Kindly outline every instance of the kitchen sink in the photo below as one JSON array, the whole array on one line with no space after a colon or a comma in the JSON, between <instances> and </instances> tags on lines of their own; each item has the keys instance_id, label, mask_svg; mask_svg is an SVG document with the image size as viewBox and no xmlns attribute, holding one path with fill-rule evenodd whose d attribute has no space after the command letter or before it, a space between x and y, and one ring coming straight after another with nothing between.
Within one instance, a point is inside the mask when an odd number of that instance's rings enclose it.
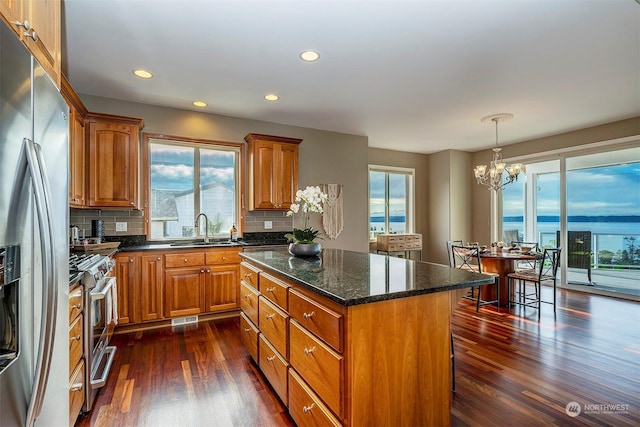
<instances>
[{"instance_id":1,"label":"kitchen sink","mask_svg":"<svg viewBox=\"0 0 640 427\"><path fill-rule=\"evenodd\" d=\"M235 246L242 245L242 242L220 241L212 241L208 242L200 241L187 241L185 242L175 242L170 244L170 246L179 247L189 247L194 246L203 247L210 247L231 246Z\"/></svg>"}]
</instances>

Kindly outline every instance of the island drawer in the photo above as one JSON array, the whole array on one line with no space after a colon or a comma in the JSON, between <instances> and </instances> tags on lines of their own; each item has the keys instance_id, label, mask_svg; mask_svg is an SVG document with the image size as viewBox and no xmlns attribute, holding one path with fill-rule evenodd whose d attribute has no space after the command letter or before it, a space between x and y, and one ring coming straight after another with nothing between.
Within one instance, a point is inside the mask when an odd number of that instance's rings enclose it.
<instances>
[{"instance_id":1,"label":"island drawer","mask_svg":"<svg viewBox=\"0 0 640 427\"><path fill-rule=\"evenodd\" d=\"M240 286L241 299L240 303L241 309L250 320L256 325L258 325L258 298L259 294L257 290L248 285L243 281Z\"/></svg>"},{"instance_id":2,"label":"island drawer","mask_svg":"<svg viewBox=\"0 0 640 427\"><path fill-rule=\"evenodd\" d=\"M69 296L69 323L71 323L76 316L82 312L83 308L83 286L76 286L70 291Z\"/></svg>"},{"instance_id":3,"label":"island drawer","mask_svg":"<svg viewBox=\"0 0 640 427\"><path fill-rule=\"evenodd\" d=\"M307 331L293 319L290 323L290 352L289 361L294 368L334 413L341 417L343 416L343 401L342 397L344 358L335 352L331 348Z\"/></svg>"},{"instance_id":4,"label":"island drawer","mask_svg":"<svg viewBox=\"0 0 640 427\"><path fill-rule=\"evenodd\" d=\"M259 296L259 316L258 327L260 331L270 342L280 354L286 358L288 356L287 345L289 336L288 331L288 321L289 317L286 312L282 311L269 301L262 295Z\"/></svg>"},{"instance_id":5,"label":"island drawer","mask_svg":"<svg viewBox=\"0 0 640 427\"><path fill-rule=\"evenodd\" d=\"M308 330L315 334L336 350L341 353L343 352L343 324L344 316L334 311L314 300L291 288L289 294L289 312L291 317Z\"/></svg>"},{"instance_id":6,"label":"island drawer","mask_svg":"<svg viewBox=\"0 0 640 427\"><path fill-rule=\"evenodd\" d=\"M241 275L241 279L252 286L256 289L258 289L258 279L260 270L249 264L245 262L241 262L240 267Z\"/></svg>"},{"instance_id":7,"label":"island drawer","mask_svg":"<svg viewBox=\"0 0 640 427\"><path fill-rule=\"evenodd\" d=\"M291 415L297 426L301 427L312 426L322 427L327 426L340 426L342 425L322 402L314 392L310 389L293 369L289 369L289 403L288 408Z\"/></svg>"},{"instance_id":8,"label":"island drawer","mask_svg":"<svg viewBox=\"0 0 640 427\"><path fill-rule=\"evenodd\" d=\"M83 316L81 315L76 317L75 321L69 326L69 373L71 374L82 356L83 350L83 336L82 332L83 324Z\"/></svg>"},{"instance_id":9,"label":"island drawer","mask_svg":"<svg viewBox=\"0 0 640 427\"><path fill-rule=\"evenodd\" d=\"M165 255L165 267L168 268L184 267L201 266L205 265L205 256L204 252L199 252L197 253L183 253L169 254Z\"/></svg>"},{"instance_id":10,"label":"island drawer","mask_svg":"<svg viewBox=\"0 0 640 427\"><path fill-rule=\"evenodd\" d=\"M253 323L244 313L240 313L240 317L241 339L244 345L247 349L252 358L258 363L259 362L258 355L258 339L259 331Z\"/></svg>"},{"instance_id":11,"label":"island drawer","mask_svg":"<svg viewBox=\"0 0 640 427\"><path fill-rule=\"evenodd\" d=\"M206 265L230 264L234 264L240 263L241 259L239 255L239 250L234 251L228 250L212 250L206 253Z\"/></svg>"},{"instance_id":12,"label":"island drawer","mask_svg":"<svg viewBox=\"0 0 640 427\"><path fill-rule=\"evenodd\" d=\"M287 382L287 372L289 365L268 341L262 333L259 337L259 366L282 401L287 406L288 397Z\"/></svg>"},{"instance_id":13,"label":"island drawer","mask_svg":"<svg viewBox=\"0 0 640 427\"><path fill-rule=\"evenodd\" d=\"M259 289L262 295L281 308L286 311L288 310L288 291L289 285L282 281L278 280L278 279L263 272L260 274L259 283Z\"/></svg>"}]
</instances>

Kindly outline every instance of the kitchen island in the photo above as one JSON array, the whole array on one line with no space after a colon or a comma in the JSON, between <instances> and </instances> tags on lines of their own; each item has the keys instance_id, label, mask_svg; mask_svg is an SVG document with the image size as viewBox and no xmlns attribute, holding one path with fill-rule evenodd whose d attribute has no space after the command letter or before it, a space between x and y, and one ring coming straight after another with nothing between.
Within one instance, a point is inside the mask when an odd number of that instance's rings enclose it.
<instances>
[{"instance_id":1,"label":"kitchen island","mask_svg":"<svg viewBox=\"0 0 640 427\"><path fill-rule=\"evenodd\" d=\"M450 342L451 290L494 282L491 277L435 264L402 259L388 256L326 248L318 258L295 258L285 250L268 250L241 254L241 330L244 344L298 425L349 425L406 426L449 425L451 388Z\"/></svg>"}]
</instances>

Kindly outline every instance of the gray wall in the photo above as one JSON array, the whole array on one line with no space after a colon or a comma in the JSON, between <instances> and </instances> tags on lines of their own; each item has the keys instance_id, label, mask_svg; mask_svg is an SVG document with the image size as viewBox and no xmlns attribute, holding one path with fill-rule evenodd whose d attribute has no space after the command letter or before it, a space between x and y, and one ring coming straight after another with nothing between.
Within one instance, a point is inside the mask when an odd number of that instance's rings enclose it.
<instances>
[{"instance_id":1,"label":"gray wall","mask_svg":"<svg viewBox=\"0 0 640 427\"><path fill-rule=\"evenodd\" d=\"M324 183L344 184L344 231L334 240L326 239L321 242L324 247L332 247L360 251L368 251L368 137L358 136L225 116L123 101L79 94L88 111L142 118L145 124L143 132L183 137L208 139L231 142L244 142L244 136L249 133L259 133L304 139L299 148L299 188ZM265 220L271 220L279 227L287 228L281 213L276 213L271 216L263 212L257 212L247 219L247 224L252 227L251 231L259 231L259 224ZM321 228L320 218L316 215L314 226Z\"/></svg>"}]
</instances>

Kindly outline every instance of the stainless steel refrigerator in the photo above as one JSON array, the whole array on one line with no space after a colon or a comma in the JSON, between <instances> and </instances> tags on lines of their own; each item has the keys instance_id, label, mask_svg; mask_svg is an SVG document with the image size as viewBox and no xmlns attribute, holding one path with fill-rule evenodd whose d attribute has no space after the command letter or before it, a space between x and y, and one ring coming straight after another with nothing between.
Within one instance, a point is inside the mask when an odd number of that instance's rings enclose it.
<instances>
[{"instance_id":1,"label":"stainless steel refrigerator","mask_svg":"<svg viewBox=\"0 0 640 427\"><path fill-rule=\"evenodd\" d=\"M68 108L52 82L10 29L0 20L0 426L69 426L68 279Z\"/></svg>"}]
</instances>

